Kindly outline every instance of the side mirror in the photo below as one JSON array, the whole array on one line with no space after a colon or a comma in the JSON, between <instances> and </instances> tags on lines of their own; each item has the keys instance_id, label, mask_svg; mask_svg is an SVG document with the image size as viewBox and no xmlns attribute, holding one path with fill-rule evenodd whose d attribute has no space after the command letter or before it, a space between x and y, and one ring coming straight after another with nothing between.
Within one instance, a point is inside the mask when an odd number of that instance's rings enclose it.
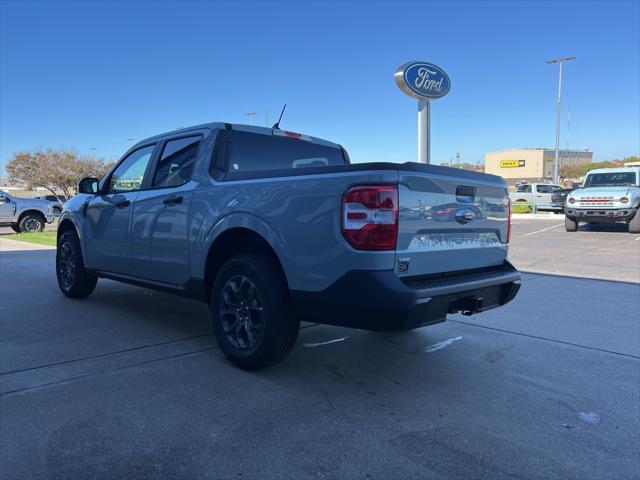
<instances>
[{"instance_id":1,"label":"side mirror","mask_svg":"<svg viewBox=\"0 0 640 480\"><path fill-rule=\"evenodd\" d=\"M96 194L98 191L98 187L99 179L92 177L84 177L78 184L77 189L78 193L89 194Z\"/></svg>"},{"instance_id":2,"label":"side mirror","mask_svg":"<svg viewBox=\"0 0 640 480\"><path fill-rule=\"evenodd\" d=\"M0 195L0 204L2 204L6 203L8 199L7 198L7 197Z\"/></svg>"}]
</instances>

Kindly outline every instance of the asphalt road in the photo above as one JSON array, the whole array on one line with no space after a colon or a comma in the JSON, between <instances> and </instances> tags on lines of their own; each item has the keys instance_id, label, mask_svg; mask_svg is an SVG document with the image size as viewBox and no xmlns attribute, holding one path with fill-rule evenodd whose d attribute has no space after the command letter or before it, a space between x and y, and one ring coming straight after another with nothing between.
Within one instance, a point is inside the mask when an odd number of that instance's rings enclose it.
<instances>
[{"instance_id":1,"label":"asphalt road","mask_svg":"<svg viewBox=\"0 0 640 480\"><path fill-rule=\"evenodd\" d=\"M403 478L632 479L640 476L640 285L526 273L519 297L507 307L471 317L455 316L445 323L412 332L385 334L305 324L295 349L281 365L255 373L239 371L224 359L211 336L206 306L185 299L102 280L91 298L73 301L62 297L54 282L54 251L0 252L0 479L53 478L224 478L228 479Z\"/></svg>"},{"instance_id":2,"label":"asphalt road","mask_svg":"<svg viewBox=\"0 0 640 480\"><path fill-rule=\"evenodd\" d=\"M519 269L534 272L574 276L584 278L593 278L626 281L640 283L640 234L630 234L626 224L603 225L581 224L578 232L566 232L564 226L564 216L551 215L550 220L524 220L514 216L512 223L512 233L510 251L510 258Z\"/></svg>"}]
</instances>

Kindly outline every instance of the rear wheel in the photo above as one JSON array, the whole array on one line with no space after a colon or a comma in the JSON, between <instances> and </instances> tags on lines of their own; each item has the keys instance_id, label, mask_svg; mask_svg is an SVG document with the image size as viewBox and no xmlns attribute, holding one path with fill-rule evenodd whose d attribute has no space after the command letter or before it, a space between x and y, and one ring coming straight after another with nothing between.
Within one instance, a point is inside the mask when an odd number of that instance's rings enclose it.
<instances>
[{"instance_id":1,"label":"rear wheel","mask_svg":"<svg viewBox=\"0 0 640 480\"><path fill-rule=\"evenodd\" d=\"M578 230L578 221L569 217L565 217L565 230L568 232L574 232Z\"/></svg>"},{"instance_id":2,"label":"rear wheel","mask_svg":"<svg viewBox=\"0 0 640 480\"><path fill-rule=\"evenodd\" d=\"M20 232L25 233L33 233L43 231L45 225L45 221L44 216L32 213L28 213L21 218L18 226Z\"/></svg>"},{"instance_id":3,"label":"rear wheel","mask_svg":"<svg viewBox=\"0 0 640 480\"><path fill-rule=\"evenodd\" d=\"M225 356L238 367L249 370L254 370L278 363L285 358L294 346L299 331L299 322L292 313L289 300L287 285L276 262L266 255L247 254L234 257L224 264L217 276L213 286L210 298L210 305L213 329L219 345Z\"/></svg>"},{"instance_id":4,"label":"rear wheel","mask_svg":"<svg viewBox=\"0 0 640 480\"><path fill-rule=\"evenodd\" d=\"M66 231L60 238L57 245L56 264L56 270L58 285L63 294L71 298L81 298L86 297L92 293L96 286L98 277L94 274L86 270L83 261L79 240L75 231Z\"/></svg>"},{"instance_id":5,"label":"rear wheel","mask_svg":"<svg viewBox=\"0 0 640 480\"><path fill-rule=\"evenodd\" d=\"M629 232L632 233L640 233L640 208L639 208L634 216L629 222Z\"/></svg>"}]
</instances>

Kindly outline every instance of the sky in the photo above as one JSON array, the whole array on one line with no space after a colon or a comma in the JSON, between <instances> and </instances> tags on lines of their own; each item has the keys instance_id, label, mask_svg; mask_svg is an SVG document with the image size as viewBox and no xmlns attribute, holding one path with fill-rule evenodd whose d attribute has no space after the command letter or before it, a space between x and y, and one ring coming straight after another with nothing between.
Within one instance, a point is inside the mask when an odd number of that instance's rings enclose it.
<instances>
[{"instance_id":1,"label":"sky","mask_svg":"<svg viewBox=\"0 0 640 480\"><path fill-rule=\"evenodd\" d=\"M135 141L173 129L214 121L249 123L246 112L255 112L254 124L273 123L284 103L288 105L281 128L332 140L345 146L354 162L417 160L417 101L403 94L392 78L397 66L411 60L425 60L446 70L452 82L450 94L432 103L432 163L448 162L459 152L461 162L482 162L485 152L520 147L555 146L558 65L547 65L545 61L560 56L576 56L577 60L565 64L563 85L561 147L593 149L595 162L640 154L640 2L513 2L232 2L16 2L3 0L0 6L0 172L15 152L38 147L67 147L115 161Z\"/></svg>"}]
</instances>

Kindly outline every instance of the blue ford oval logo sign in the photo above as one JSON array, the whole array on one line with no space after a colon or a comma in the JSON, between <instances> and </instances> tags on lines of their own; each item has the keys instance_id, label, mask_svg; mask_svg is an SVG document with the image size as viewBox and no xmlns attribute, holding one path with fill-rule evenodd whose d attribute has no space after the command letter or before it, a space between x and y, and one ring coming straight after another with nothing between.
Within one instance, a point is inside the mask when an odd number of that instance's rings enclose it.
<instances>
[{"instance_id":1,"label":"blue ford oval logo sign","mask_svg":"<svg viewBox=\"0 0 640 480\"><path fill-rule=\"evenodd\" d=\"M406 94L414 98L431 100L443 97L450 91L451 83L447 74L439 67L430 63L417 61L413 61L400 66L395 73L395 80L400 89Z\"/></svg>"}]
</instances>

